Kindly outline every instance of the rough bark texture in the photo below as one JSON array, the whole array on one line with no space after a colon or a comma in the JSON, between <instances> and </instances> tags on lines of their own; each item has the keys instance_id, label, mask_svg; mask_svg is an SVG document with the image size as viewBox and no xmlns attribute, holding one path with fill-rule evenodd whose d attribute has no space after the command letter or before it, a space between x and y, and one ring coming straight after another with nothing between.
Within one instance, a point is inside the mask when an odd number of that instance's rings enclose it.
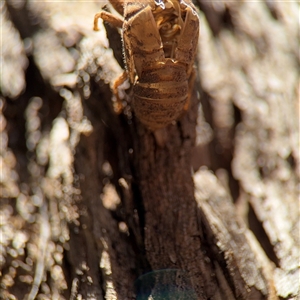
<instances>
[{"instance_id":1,"label":"rough bark texture","mask_svg":"<svg viewBox=\"0 0 300 300\"><path fill-rule=\"evenodd\" d=\"M145 129L134 116L130 104L131 90L124 91L124 112L118 116L114 111L111 88L114 81L123 71L121 40L117 30L105 25L97 33L92 31L93 17L103 4L72 2L1 1L1 38L0 161L1 170L0 231L0 299L300 299L300 244L299 179L300 169L299 146L299 52L298 8L296 2L215 2L197 1L201 21L200 40L196 64L197 76L189 111L177 122L154 134Z\"/></svg>"}]
</instances>

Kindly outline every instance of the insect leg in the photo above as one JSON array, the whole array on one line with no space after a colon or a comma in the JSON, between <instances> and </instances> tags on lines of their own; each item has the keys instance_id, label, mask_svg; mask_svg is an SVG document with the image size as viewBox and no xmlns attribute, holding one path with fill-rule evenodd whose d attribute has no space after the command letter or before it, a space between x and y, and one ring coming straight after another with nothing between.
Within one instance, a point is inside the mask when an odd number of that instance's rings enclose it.
<instances>
[{"instance_id":1,"label":"insect leg","mask_svg":"<svg viewBox=\"0 0 300 300\"><path fill-rule=\"evenodd\" d=\"M105 11L100 11L102 12L97 13L94 18L94 30L97 31L99 30L98 23L98 19L100 18L114 26L120 28L122 28L123 23L123 19L110 13Z\"/></svg>"},{"instance_id":2,"label":"insect leg","mask_svg":"<svg viewBox=\"0 0 300 300\"><path fill-rule=\"evenodd\" d=\"M119 114L121 113L123 109L122 100L119 95L119 89L118 91L119 86L123 84L128 78L127 72L125 71L124 71L121 76L116 79L113 85L113 86L112 90L115 97L116 97L116 101L114 105L114 109L117 114Z\"/></svg>"}]
</instances>

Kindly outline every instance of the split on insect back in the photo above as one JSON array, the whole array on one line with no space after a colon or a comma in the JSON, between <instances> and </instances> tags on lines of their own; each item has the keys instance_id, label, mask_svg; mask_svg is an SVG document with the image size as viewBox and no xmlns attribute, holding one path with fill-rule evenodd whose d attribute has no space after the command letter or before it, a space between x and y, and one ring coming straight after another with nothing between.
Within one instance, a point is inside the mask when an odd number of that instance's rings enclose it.
<instances>
[{"instance_id":1,"label":"split on insect back","mask_svg":"<svg viewBox=\"0 0 300 300\"><path fill-rule=\"evenodd\" d=\"M126 64L126 72L115 83L113 91L121 108L121 100L118 95L117 89L128 77L133 87L133 99L132 104L135 115L147 128L153 131L160 129L177 120L189 106L189 99L191 95L195 78L194 65L199 33L199 20L194 6L190 0L156 0L136 1L121 0L110 2L116 10L124 18L103 11L95 15L94 27L97 31L98 18L101 18L113 25L122 29L123 50Z\"/></svg>"}]
</instances>

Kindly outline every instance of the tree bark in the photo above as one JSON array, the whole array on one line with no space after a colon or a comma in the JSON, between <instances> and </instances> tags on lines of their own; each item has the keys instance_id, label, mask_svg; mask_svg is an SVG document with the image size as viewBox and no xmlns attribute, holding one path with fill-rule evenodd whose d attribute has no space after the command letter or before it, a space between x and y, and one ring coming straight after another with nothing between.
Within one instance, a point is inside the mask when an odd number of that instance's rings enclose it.
<instances>
[{"instance_id":1,"label":"tree bark","mask_svg":"<svg viewBox=\"0 0 300 300\"><path fill-rule=\"evenodd\" d=\"M101 8L94 3L13 2L8 0L1 6L2 30L1 51L2 67L0 104L1 112L1 201L0 299L298 299L300 291L299 278L300 241L299 182L299 54L297 50L297 5L291 2L197 2L201 25L199 46L195 66L197 74L189 108L178 121L157 132L148 131L136 118L131 106L132 90L124 85L119 91L124 94L123 112L117 115L113 108L112 85L124 68L120 33L114 28L100 24L100 32L92 32L93 16Z\"/></svg>"}]
</instances>

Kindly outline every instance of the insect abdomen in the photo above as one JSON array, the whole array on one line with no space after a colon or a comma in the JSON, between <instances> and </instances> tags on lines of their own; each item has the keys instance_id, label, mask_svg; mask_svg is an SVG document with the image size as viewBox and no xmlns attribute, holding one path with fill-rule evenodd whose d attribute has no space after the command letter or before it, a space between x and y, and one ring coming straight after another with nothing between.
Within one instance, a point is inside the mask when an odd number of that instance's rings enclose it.
<instances>
[{"instance_id":1,"label":"insect abdomen","mask_svg":"<svg viewBox=\"0 0 300 300\"><path fill-rule=\"evenodd\" d=\"M134 98L133 107L136 115L142 123L152 130L155 130L163 127L178 119L178 118L182 112L188 96L188 81L186 77L186 71L184 66L168 59L165 63L160 63L150 68L145 68L143 73L138 82L135 83L133 88Z\"/></svg>"}]
</instances>

